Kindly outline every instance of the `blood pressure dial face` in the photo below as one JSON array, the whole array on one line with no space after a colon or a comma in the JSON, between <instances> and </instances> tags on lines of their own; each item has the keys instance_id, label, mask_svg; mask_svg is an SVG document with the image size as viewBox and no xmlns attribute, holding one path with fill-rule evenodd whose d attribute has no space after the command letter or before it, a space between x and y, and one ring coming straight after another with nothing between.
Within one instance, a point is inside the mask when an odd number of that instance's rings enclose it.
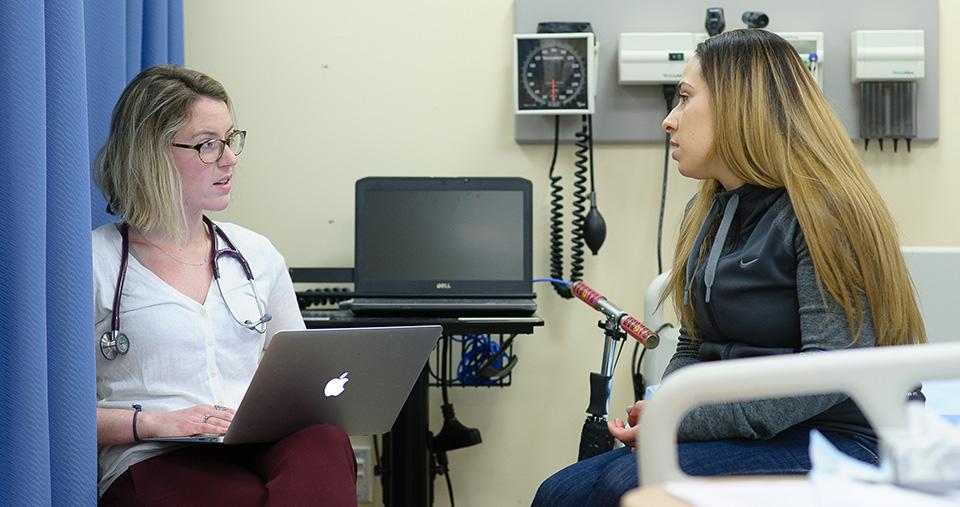
<instances>
[{"instance_id":1,"label":"blood pressure dial face","mask_svg":"<svg viewBox=\"0 0 960 507\"><path fill-rule=\"evenodd\" d=\"M542 38L540 39L518 39L518 68L519 90L518 105L520 110L588 110L587 57L587 38Z\"/></svg>"}]
</instances>

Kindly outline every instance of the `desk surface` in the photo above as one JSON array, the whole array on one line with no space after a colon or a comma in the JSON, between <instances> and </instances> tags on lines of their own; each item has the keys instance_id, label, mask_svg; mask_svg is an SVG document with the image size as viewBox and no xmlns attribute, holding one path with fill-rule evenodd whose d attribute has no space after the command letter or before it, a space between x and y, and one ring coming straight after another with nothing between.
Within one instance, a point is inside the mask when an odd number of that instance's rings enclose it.
<instances>
[{"instance_id":1,"label":"desk surface","mask_svg":"<svg viewBox=\"0 0 960 507\"><path fill-rule=\"evenodd\" d=\"M539 316L471 316L467 317L449 316L404 316L358 315L346 310L305 310L301 313L308 328L422 325L438 324L442 326L445 334L490 333L519 334L529 334L533 332L533 328L543 326L544 322Z\"/></svg>"},{"instance_id":2,"label":"desk surface","mask_svg":"<svg viewBox=\"0 0 960 507\"><path fill-rule=\"evenodd\" d=\"M666 491L662 485L646 487L632 490L625 495L621 500L621 507L689 507L690 504L671 495Z\"/></svg>"}]
</instances>

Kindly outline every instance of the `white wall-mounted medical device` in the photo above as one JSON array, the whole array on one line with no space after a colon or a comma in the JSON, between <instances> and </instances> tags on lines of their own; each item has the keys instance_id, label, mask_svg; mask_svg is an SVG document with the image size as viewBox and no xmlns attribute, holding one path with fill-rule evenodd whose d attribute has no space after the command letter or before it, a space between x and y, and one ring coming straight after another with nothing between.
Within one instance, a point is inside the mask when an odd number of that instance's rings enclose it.
<instances>
[{"instance_id":1,"label":"white wall-mounted medical device","mask_svg":"<svg viewBox=\"0 0 960 507\"><path fill-rule=\"evenodd\" d=\"M864 139L864 148L868 148L870 139L877 139L882 152L885 139L892 139L895 152L900 139L904 139L909 152L912 139L917 137L918 121L917 81L925 76L924 30L859 30L851 33L851 55L852 81L859 84L860 137Z\"/></svg>"},{"instance_id":2,"label":"white wall-mounted medical device","mask_svg":"<svg viewBox=\"0 0 960 507\"><path fill-rule=\"evenodd\" d=\"M624 85L675 84L680 80L683 67L694 55L696 46L708 36L704 33L698 34L687 32L650 32L646 33L620 33L618 60L618 82Z\"/></svg>"},{"instance_id":3,"label":"white wall-mounted medical device","mask_svg":"<svg viewBox=\"0 0 960 507\"><path fill-rule=\"evenodd\" d=\"M804 64L810 72L821 89L823 88L824 39L824 32L778 32L776 33L792 44L800 56Z\"/></svg>"},{"instance_id":4,"label":"white wall-mounted medical device","mask_svg":"<svg viewBox=\"0 0 960 507\"><path fill-rule=\"evenodd\" d=\"M595 110L597 79L597 58L598 50L594 33L540 33L536 34L514 34L514 108L516 114L560 115L579 114L592 114Z\"/></svg>"},{"instance_id":5,"label":"white wall-mounted medical device","mask_svg":"<svg viewBox=\"0 0 960 507\"><path fill-rule=\"evenodd\" d=\"M619 53L621 34L642 33L706 33L705 7L723 7L728 31L745 26L742 14L760 9L768 16L767 30L783 35L787 32L822 32L824 48L816 51L818 77L822 91L852 138L859 138L859 86L851 84L850 36L853 31L865 29L912 29L924 31L925 77L917 82L918 104L918 140L933 141L940 137L941 62L953 55L941 42L941 34L953 29L949 22L941 22L944 0L811 0L802 2L737 0L709 4L701 2L639 2L635 0L606 0L602 2L567 0L513 0L512 35L539 32L538 25L546 19L571 19L590 20L593 32L601 46L596 68L600 84L594 116L594 142L601 143L660 142L664 136L661 126L663 115L663 83L638 85L625 83L645 80L622 70ZM513 115L515 142L536 144L553 142L554 123L536 115ZM570 141L577 125L568 118L561 118L561 138ZM511 94L514 83L505 81L504 93ZM555 29L563 33L584 31L576 29ZM659 81L661 73L650 71ZM510 53L504 55L509 65ZM680 51L670 46L670 52ZM876 142L870 141L875 151Z\"/></svg>"},{"instance_id":6,"label":"white wall-mounted medical device","mask_svg":"<svg viewBox=\"0 0 960 507\"><path fill-rule=\"evenodd\" d=\"M694 56L697 45L709 36L705 33L677 32L648 32L646 33L621 33L618 54L618 81L622 85L674 84L680 79L683 66ZM822 89L822 70L824 39L822 32L785 32L779 34L796 48L804 64L808 68L818 84Z\"/></svg>"},{"instance_id":7,"label":"white wall-mounted medical device","mask_svg":"<svg viewBox=\"0 0 960 507\"><path fill-rule=\"evenodd\" d=\"M860 30L852 33L851 38L852 79L854 83L865 81L887 81L916 80L924 77L924 30Z\"/></svg>"}]
</instances>

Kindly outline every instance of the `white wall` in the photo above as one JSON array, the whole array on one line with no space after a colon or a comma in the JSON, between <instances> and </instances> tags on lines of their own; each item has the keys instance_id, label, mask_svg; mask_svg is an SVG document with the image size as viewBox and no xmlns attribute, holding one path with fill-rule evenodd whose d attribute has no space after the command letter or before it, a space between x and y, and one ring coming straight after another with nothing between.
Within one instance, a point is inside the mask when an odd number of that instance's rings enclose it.
<instances>
[{"instance_id":1,"label":"white wall","mask_svg":"<svg viewBox=\"0 0 960 507\"><path fill-rule=\"evenodd\" d=\"M512 175L532 179L535 189L535 275L547 275L548 191L546 176L551 154L548 146L518 146L513 140L510 81L513 0L462 2L431 0L344 2L317 1L189 0L185 4L186 64L222 81L234 99L241 126L249 130L247 148L241 158L232 206L218 218L238 222L269 236L293 267L351 266L353 257L353 186L355 179L372 175ZM547 326L516 340L515 352L521 358L508 389L456 389L450 394L462 423L481 429L483 444L451 452L449 462L459 505L528 505L540 480L574 460L588 396L588 373L599 369L602 342L596 314L580 303L560 300L546 287L538 288L538 302ZM871 151L863 155L867 168L892 209L905 244L958 245L960 205L954 197L960 181L955 161L960 159L960 103L954 90L960 89L960 62L946 49L960 47L960 35L948 28L960 21L960 4L944 0L941 4L941 140L935 143L915 143L913 154ZM595 150L598 193L609 233L600 256L587 258L585 280L623 307L642 312L643 289L656 273L656 226L663 152L660 143L629 145L601 145ZM683 205L696 187L671 169L664 256L668 261ZM631 400L628 348L617 370L612 407L618 416ZM439 393L433 393L431 429L440 430ZM572 171L572 150L568 145L561 150L564 175ZM437 484L435 506L449 505L442 479Z\"/></svg>"}]
</instances>

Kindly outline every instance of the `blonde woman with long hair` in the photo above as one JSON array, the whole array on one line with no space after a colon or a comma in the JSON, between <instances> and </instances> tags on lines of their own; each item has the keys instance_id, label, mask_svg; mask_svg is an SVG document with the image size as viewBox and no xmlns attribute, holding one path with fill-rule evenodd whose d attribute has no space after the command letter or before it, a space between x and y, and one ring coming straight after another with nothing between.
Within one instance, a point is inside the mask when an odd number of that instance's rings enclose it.
<instances>
[{"instance_id":1,"label":"blonde woman with long hair","mask_svg":"<svg viewBox=\"0 0 960 507\"><path fill-rule=\"evenodd\" d=\"M925 342L924 329L890 215L863 168L847 134L792 46L775 34L761 30L735 30L704 41L684 69L678 88L679 103L663 122L681 175L702 181L698 192L686 206L665 299L671 299L680 313L681 329L679 346L664 374L703 361ZM855 404L843 394L828 394L708 405L687 413L678 431L680 467L690 475L799 474L809 471L808 436L816 428L843 452L867 462L878 463L876 434ZM638 417L644 409L642 400L628 409L627 425L619 419L609 422L610 433L627 445L563 469L542 484L533 505L618 505L621 494L637 485L636 460L630 450L636 439Z\"/></svg>"},{"instance_id":2,"label":"blonde woman with long hair","mask_svg":"<svg viewBox=\"0 0 960 507\"><path fill-rule=\"evenodd\" d=\"M268 239L239 225L212 221L204 213L223 210L229 205L238 161L247 135L234 121L231 102L222 84L205 74L172 64L146 68L127 85L114 109L109 136L95 163L95 177L112 210L121 220L93 230L93 254L96 375L100 505L313 505L336 506L355 505L356 461L345 431L329 424L306 427L274 443L233 445L159 443L144 440L204 434L224 435L274 333L283 329L305 328L284 259Z\"/></svg>"}]
</instances>

